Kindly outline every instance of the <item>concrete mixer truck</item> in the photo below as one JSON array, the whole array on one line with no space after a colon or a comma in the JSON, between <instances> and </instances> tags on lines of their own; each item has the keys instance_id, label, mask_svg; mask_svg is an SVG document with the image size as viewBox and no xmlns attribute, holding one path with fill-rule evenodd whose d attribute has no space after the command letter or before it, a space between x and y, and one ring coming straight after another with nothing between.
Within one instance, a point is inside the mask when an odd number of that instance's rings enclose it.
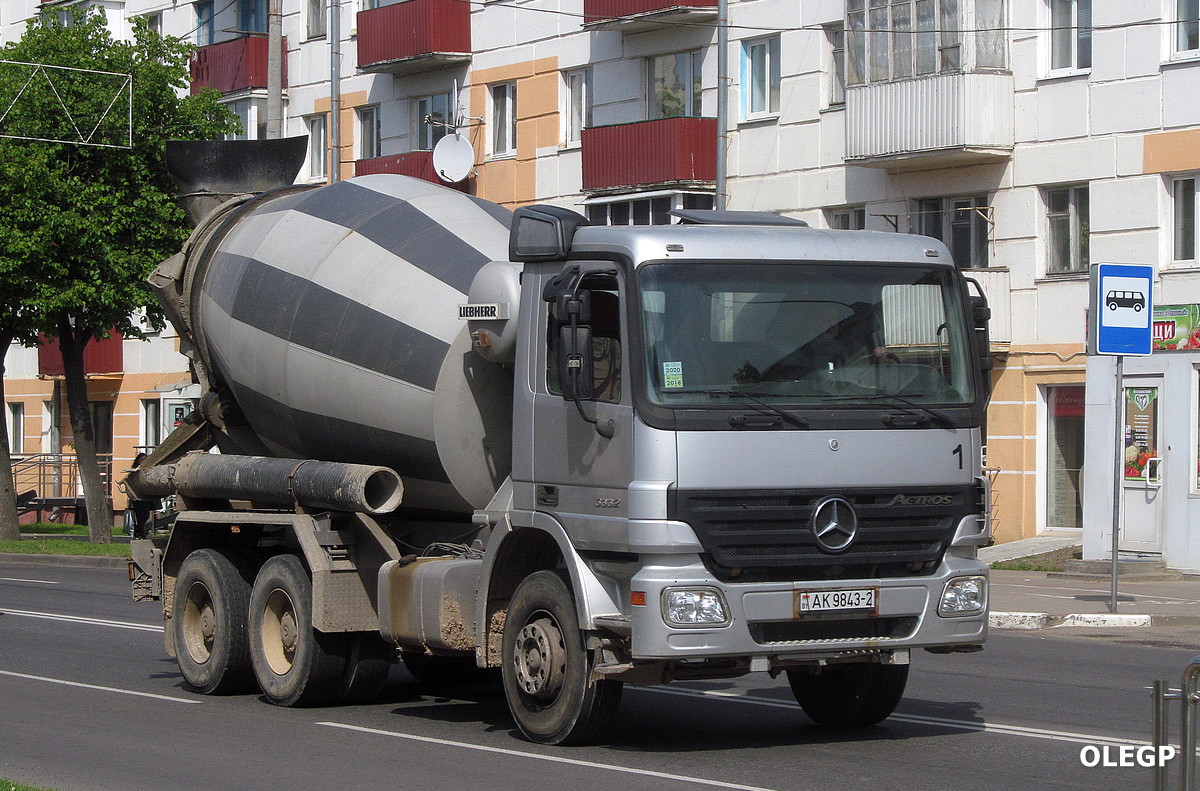
<instances>
[{"instance_id":1,"label":"concrete mixer truck","mask_svg":"<svg viewBox=\"0 0 1200 791\"><path fill-rule=\"evenodd\" d=\"M915 648L936 654L979 651L986 637L988 576L975 551L989 541L989 487L981 468L981 435L989 389L988 307L939 241L914 235L816 229L792 219L764 213L680 210L670 225L597 227L570 209L540 204L511 211L456 190L401 176L371 175L319 187L291 186L294 170L270 174L271 151L240 144L175 151L174 174L203 206L200 223L182 251L150 278L205 394L199 407L127 481L140 498L175 495L180 508L169 536L133 543L134 597L162 601L167 646L189 688L209 695L256 689L279 706L320 705L372 699L398 656L418 678L454 685L497 668L514 721L525 738L547 745L595 740L612 720L623 685L784 673L802 710L818 723L860 727L889 717L902 697Z\"/></svg>"}]
</instances>

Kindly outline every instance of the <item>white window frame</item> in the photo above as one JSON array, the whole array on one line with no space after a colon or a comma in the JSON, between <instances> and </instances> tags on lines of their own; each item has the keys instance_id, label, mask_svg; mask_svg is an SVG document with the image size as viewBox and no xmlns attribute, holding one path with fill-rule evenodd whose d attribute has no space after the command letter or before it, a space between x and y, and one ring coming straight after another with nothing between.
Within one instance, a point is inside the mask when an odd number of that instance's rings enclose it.
<instances>
[{"instance_id":1,"label":"white window frame","mask_svg":"<svg viewBox=\"0 0 1200 791\"><path fill-rule=\"evenodd\" d=\"M824 25L827 57L827 66L826 71L827 77L826 108L844 108L846 100L846 49L845 26L841 23Z\"/></svg>"},{"instance_id":2,"label":"white window frame","mask_svg":"<svg viewBox=\"0 0 1200 791\"><path fill-rule=\"evenodd\" d=\"M1084 274L1088 271L1090 252L1090 195L1088 184L1075 184L1042 188L1042 196L1047 218L1046 249L1046 272L1047 276ZM1067 239L1067 256L1066 267L1055 261L1059 231L1065 220ZM1052 203L1054 196L1066 193L1066 209L1056 210Z\"/></svg>"},{"instance_id":3,"label":"white window frame","mask_svg":"<svg viewBox=\"0 0 1200 791\"><path fill-rule=\"evenodd\" d=\"M781 35L746 40L742 44L741 76L742 92L742 118L747 121L775 118L779 116L781 96L781 70L780 65Z\"/></svg>"},{"instance_id":4,"label":"white window frame","mask_svg":"<svg viewBox=\"0 0 1200 791\"><path fill-rule=\"evenodd\" d=\"M689 204L700 204L692 208L712 208L716 197L710 192L666 190L657 190L641 193L600 197L587 200L583 209L592 224L609 225L623 225L646 224L637 222L638 216L645 208L645 218L654 224L656 206L659 212L658 219L666 221L657 224L674 224L678 220L666 214L673 209L687 208ZM665 207L663 201L670 202Z\"/></svg>"},{"instance_id":5,"label":"white window frame","mask_svg":"<svg viewBox=\"0 0 1200 791\"><path fill-rule=\"evenodd\" d=\"M444 111L442 122L450 124L454 123L453 115L456 111L453 94L449 91L420 97L413 100L414 142L413 150L431 151L440 139L453 131L452 127L426 122L426 116L432 116L436 113L438 100L444 100Z\"/></svg>"},{"instance_id":6,"label":"white window frame","mask_svg":"<svg viewBox=\"0 0 1200 791\"><path fill-rule=\"evenodd\" d=\"M954 263L960 269L979 269L990 267L990 223L980 211L990 211L989 196L976 194L957 196L923 198L916 201L910 224L913 232L931 236L941 239L953 255L963 241L961 234L967 233L965 241L968 253L968 260L962 260L962 256L954 256ZM937 214L940 236L926 225L926 218ZM940 204L934 212L926 210L936 201ZM980 251L980 258L975 256Z\"/></svg>"},{"instance_id":7,"label":"white window frame","mask_svg":"<svg viewBox=\"0 0 1200 791\"><path fill-rule=\"evenodd\" d=\"M161 398L140 399L140 424L139 449L149 453L161 442L165 435L163 428L163 407Z\"/></svg>"},{"instance_id":8,"label":"white window frame","mask_svg":"<svg viewBox=\"0 0 1200 791\"><path fill-rule=\"evenodd\" d=\"M866 211L865 206L849 206L826 210L828 224L831 229L846 230L863 230L866 226Z\"/></svg>"},{"instance_id":9,"label":"white window frame","mask_svg":"<svg viewBox=\"0 0 1200 791\"><path fill-rule=\"evenodd\" d=\"M1171 60L1183 60L1200 58L1200 0L1167 0L1170 4L1170 17L1174 24L1166 26L1165 34L1168 39L1166 52L1171 53Z\"/></svg>"},{"instance_id":10,"label":"white window frame","mask_svg":"<svg viewBox=\"0 0 1200 791\"><path fill-rule=\"evenodd\" d=\"M240 133L227 133L226 140L260 140L266 138L266 99L259 97L248 97L225 103L227 107L235 113L244 126Z\"/></svg>"},{"instance_id":11,"label":"white window frame","mask_svg":"<svg viewBox=\"0 0 1200 791\"><path fill-rule=\"evenodd\" d=\"M356 113L358 124L358 133L357 137L358 153L357 159L374 159L382 156L381 125L381 109L379 105L368 105L357 108Z\"/></svg>"},{"instance_id":12,"label":"white window frame","mask_svg":"<svg viewBox=\"0 0 1200 791\"><path fill-rule=\"evenodd\" d=\"M491 158L511 158L517 155L517 114L516 110L517 94L517 82L506 82L489 85L489 105Z\"/></svg>"},{"instance_id":13,"label":"white window frame","mask_svg":"<svg viewBox=\"0 0 1200 791\"><path fill-rule=\"evenodd\" d=\"M673 117L699 117L702 113L702 88L703 50L690 50L686 51L646 57L646 115L647 121ZM661 80L656 79L656 64L671 65L667 63L667 59L672 59L673 65L671 71L682 70L683 105L686 111L676 115L668 115L663 112L663 103L660 97L667 92L658 90Z\"/></svg>"},{"instance_id":14,"label":"white window frame","mask_svg":"<svg viewBox=\"0 0 1200 791\"><path fill-rule=\"evenodd\" d=\"M1200 246L1200 201L1197 187L1200 183L1200 172L1173 177L1170 181L1171 228L1170 250L1171 266L1188 268L1197 266L1200 261L1197 251Z\"/></svg>"},{"instance_id":15,"label":"white window frame","mask_svg":"<svg viewBox=\"0 0 1200 791\"><path fill-rule=\"evenodd\" d=\"M1045 9L1047 31L1045 49L1047 75L1051 77L1090 73L1093 55L1092 0L1046 0ZM1056 58L1064 51L1064 47L1069 48L1065 63L1056 65ZM1073 29L1066 30L1067 25Z\"/></svg>"},{"instance_id":16,"label":"white window frame","mask_svg":"<svg viewBox=\"0 0 1200 791\"><path fill-rule=\"evenodd\" d=\"M971 3L954 0L847 0L844 28L846 32L846 85L874 84L963 70L966 64L963 30L969 15L966 7Z\"/></svg>"},{"instance_id":17,"label":"white window frame","mask_svg":"<svg viewBox=\"0 0 1200 791\"><path fill-rule=\"evenodd\" d=\"M309 136L308 159L308 173L310 181L327 181L329 170L329 148L327 136L327 118L325 114L306 116L305 121Z\"/></svg>"},{"instance_id":18,"label":"white window frame","mask_svg":"<svg viewBox=\"0 0 1200 791\"><path fill-rule=\"evenodd\" d=\"M566 147L574 147L581 144L583 129L592 126L593 96L592 91L593 71L591 67L564 72L564 94L566 105L563 112L564 120L563 140Z\"/></svg>"},{"instance_id":19,"label":"white window frame","mask_svg":"<svg viewBox=\"0 0 1200 791\"><path fill-rule=\"evenodd\" d=\"M10 456L23 456L25 452L25 436L26 426L25 405L23 401L12 401L7 403L6 412L6 426Z\"/></svg>"}]
</instances>

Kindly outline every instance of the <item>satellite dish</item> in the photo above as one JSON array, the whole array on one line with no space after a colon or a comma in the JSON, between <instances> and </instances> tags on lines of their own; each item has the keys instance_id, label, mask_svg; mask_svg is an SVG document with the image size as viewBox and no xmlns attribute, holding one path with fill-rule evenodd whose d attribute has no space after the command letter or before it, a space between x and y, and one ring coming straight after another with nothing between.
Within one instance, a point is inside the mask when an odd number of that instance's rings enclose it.
<instances>
[{"instance_id":1,"label":"satellite dish","mask_svg":"<svg viewBox=\"0 0 1200 791\"><path fill-rule=\"evenodd\" d=\"M457 183L463 181L471 172L475 165L475 152L469 141L457 133L453 133L442 137L435 146L433 152L433 165L435 172L440 179L448 183Z\"/></svg>"}]
</instances>

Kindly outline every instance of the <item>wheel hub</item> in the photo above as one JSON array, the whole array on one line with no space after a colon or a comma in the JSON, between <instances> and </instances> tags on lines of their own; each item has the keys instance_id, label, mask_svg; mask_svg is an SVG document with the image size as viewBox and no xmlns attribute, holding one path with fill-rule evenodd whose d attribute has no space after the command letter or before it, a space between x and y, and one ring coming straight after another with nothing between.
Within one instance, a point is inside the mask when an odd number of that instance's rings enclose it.
<instances>
[{"instance_id":1,"label":"wheel hub","mask_svg":"<svg viewBox=\"0 0 1200 791\"><path fill-rule=\"evenodd\" d=\"M561 630L552 618L542 617L526 624L518 634L514 659L517 683L525 693L540 700L551 700L557 696L565 681L566 654Z\"/></svg>"}]
</instances>

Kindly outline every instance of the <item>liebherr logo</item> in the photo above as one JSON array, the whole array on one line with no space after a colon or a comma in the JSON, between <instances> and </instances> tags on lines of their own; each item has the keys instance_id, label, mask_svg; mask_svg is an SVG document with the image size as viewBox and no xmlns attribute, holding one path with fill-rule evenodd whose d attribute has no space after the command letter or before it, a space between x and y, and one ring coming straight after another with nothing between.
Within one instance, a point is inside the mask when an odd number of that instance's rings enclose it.
<instances>
[{"instance_id":1,"label":"liebherr logo","mask_svg":"<svg viewBox=\"0 0 1200 791\"><path fill-rule=\"evenodd\" d=\"M954 501L953 495L913 495L897 494L893 499L886 504L887 507L904 506L951 505Z\"/></svg>"}]
</instances>

